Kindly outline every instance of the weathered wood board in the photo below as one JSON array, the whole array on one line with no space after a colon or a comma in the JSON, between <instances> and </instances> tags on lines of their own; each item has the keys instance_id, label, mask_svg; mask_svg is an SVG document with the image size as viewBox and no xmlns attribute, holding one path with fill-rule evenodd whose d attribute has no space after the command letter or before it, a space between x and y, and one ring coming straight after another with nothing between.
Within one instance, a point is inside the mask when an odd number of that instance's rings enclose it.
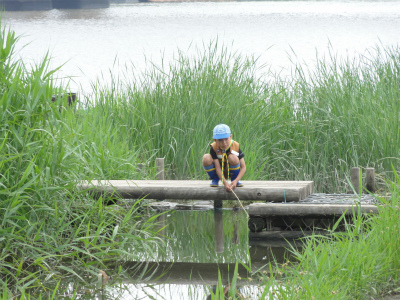
<instances>
[{"instance_id":1,"label":"weathered wood board","mask_svg":"<svg viewBox=\"0 0 400 300\"><path fill-rule=\"evenodd\" d=\"M287 216L305 217L308 216L339 216L345 213L349 215L353 214L353 208L356 212L360 208L361 213L372 214L378 214L378 207L370 204L322 204L313 204L309 203L305 204L300 204L264 203L254 203L249 206L248 212L250 217L264 217Z\"/></svg>"},{"instance_id":2,"label":"weathered wood board","mask_svg":"<svg viewBox=\"0 0 400 300\"><path fill-rule=\"evenodd\" d=\"M78 188L92 192L99 195L106 193L110 194L113 193L123 198L132 199L144 197L148 199L178 199L201 200L236 200L235 193L240 200L246 200L276 202L290 202L302 200L314 192L314 181L243 181L245 187L238 187L234 189L234 193L226 191L222 185L218 187L209 187L210 181L202 180L96 180L91 182L83 181L78 183Z\"/></svg>"}]
</instances>

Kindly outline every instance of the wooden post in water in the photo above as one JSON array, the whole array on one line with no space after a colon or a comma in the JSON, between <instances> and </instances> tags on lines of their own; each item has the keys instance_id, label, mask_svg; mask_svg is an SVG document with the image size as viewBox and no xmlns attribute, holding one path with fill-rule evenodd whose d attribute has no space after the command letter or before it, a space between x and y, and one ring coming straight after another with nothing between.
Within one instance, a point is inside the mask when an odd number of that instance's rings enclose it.
<instances>
[{"instance_id":1,"label":"wooden post in water","mask_svg":"<svg viewBox=\"0 0 400 300\"><path fill-rule=\"evenodd\" d=\"M360 173L360 168L358 167L353 167L351 170L351 183L353 187L356 194L360 193L359 192Z\"/></svg>"},{"instance_id":2,"label":"wooden post in water","mask_svg":"<svg viewBox=\"0 0 400 300\"><path fill-rule=\"evenodd\" d=\"M156 178L158 180L165 180L164 163L164 158L156 158L156 173L157 171Z\"/></svg>"},{"instance_id":3,"label":"wooden post in water","mask_svg":"<svg viewBox=\"0 0 400 300\"><path fill-rule=\"evenodd\" d=\"M214 209L221 209L223 206L222 200L218 199L219 200L214 200Z\"/></svg>"},{"instance_id":4,"label":"wooden post in water","mask_svg":"<svg viewBox=\"0 0 400 300\"><path fill-rule=\"evenodd\" d=\"M369 192L373 193L375 190L375 169L373 168L366 168L366 188Z\"/></svg>"}]
</instances>

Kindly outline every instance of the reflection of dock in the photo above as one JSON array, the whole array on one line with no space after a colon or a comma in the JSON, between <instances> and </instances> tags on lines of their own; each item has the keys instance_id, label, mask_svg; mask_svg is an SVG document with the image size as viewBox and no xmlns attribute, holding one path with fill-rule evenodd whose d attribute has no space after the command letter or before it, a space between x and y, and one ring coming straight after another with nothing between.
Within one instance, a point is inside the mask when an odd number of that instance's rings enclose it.
<instances>
[{"instance_id":1,"label":"reflection of dock","mask_svg":"<svg viewBox=\"0 0 400 300\"><path fill-rule=\"evenodd\" d=\"M235 273L235 263L208 263L174 262L128 262L124 264L124 268L130 270L128 272L132 279L127 281L138 282L144 282L172 284L200 284L215 285L218 281L219 271L224 285L230 283ZM260 283L256 280L247 280L252 277L248 269L239 263L237 272L241 278L237 280L238 285L253 285ZM252 263L252 270L257 270L266 265L266 263L256 262ZM265 267L265 274L268 274L270 270Z\"/></svg>"},{"instance_id":2,"label":"reflection of dock","mask_svg":"<svg viewBox=\"0 0 400 300\"><path fill-rule=\"evenodd\" d=\"M77 186L84 190L89 190L94 193L99 194L114 194L123 198L132 199L144 197L151 199L183 199L194 200L198 199L207 200L237 200L236 195L241 200L266 201L270 202L299 201L313 193L314 187L313 181L244 181L244 187L234 189L235 194L226 191L222 186L216 187L209 187L210 182L203 180L99 180L88 182L82 182Z\"/></svg>"},{"instance_id":3,"label":"reflection of dock","mask_svg":"<svg viewBox=\"0 0 400 300\"><path fill-rule=\"evenodd\" d=\"M214 241L210 240L206 245L195 243L190 236L185 237L185 242L189 248L193 245L211 255L205 257L199 256L191 257L181 249L182 243L178 243L179 247L170 249L177 256L167 257L162 262L128 262L124 264L124 269L129 271L130 279L122 281L126 283L138 283L192 285L214 285L218 283L219 273L223 285L230 283L235 274L239 274L237 282L238 286L260 285L260 277L270 276L270 271L274 272L274 268L270 269L269 263L274 262L279 264L284 263L291 259L292 255L285 248L292 246L296 248L300 246L294 241L308 233L276 233L268 232L246 234L249 238L240 237L240 231L247 233L246 230L241 230L241 224L245 226L247 219L243 211L233 211L227 215L228 211L214 210L212 214L214 226L212 226ZM170 240L173 236L168 235L168 222L164 214L159 216L157 225ZM176 223L186 228L187 220L178 218ZM209 212L194 212L194 214L206 216ZM212 223L212 219L206 217L202 222ZM233 248L236 252L233 257L228 255ZM197 237L198 230L188 230ZM246 258L236 251L246 252ZM180 261L180 259L189 259L194 261ZM238 261L237 268L237 273L235 273L236 261ZM229 217L224 223L224 215ZM181 211L181 215L190 213ZM211 254L214 250L217 256ZM192 251L193 255L198 252ZM211 231L207 233L212 235Z\"/></svg>"}]
</instances>

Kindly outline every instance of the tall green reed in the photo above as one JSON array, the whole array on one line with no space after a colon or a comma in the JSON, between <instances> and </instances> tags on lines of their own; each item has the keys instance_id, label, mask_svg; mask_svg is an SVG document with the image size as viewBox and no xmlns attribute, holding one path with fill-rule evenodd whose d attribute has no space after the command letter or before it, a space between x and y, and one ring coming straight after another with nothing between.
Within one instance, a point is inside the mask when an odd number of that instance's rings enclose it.
<instances>
[{"instance_id":1,"label":"tall green reed","mask_svg":"<svg viewBox=\"0 0 400 300\"><path fill-rule=\"evenodd\" d=\"M221 122L229 124L233 132L233 138L239 142L244 153L248 171L244 179L271 180L283 179L298 180L315 180L316 190L322 192L343 192L349 189L346 178L352 166L375 167L381 176L391 175L390 164L398 165L398 107L399 85L398 81L399 49L378 47L354 59L338 58L332 54L327 58L317 58L316 69L310 69L303 65L294 65L292 77L284 78L270 72L265 74L256 57L246 57L230 51L227 47L214 41L197 49L197 53L190 56L179 50L171 64L158 66L150 64L143 73L139 73L132 67L126 66L126 77L113 78L111 85L94 84L95 94L94 99L88 99L88 112L93 118L92 124L102 127L118 128L119 137L127 147L138 151L138 160L151 166L155 157L166 157L168 178L189 178L206 179L200 163L202 155L208 151L208 144L212 142L212 127ZM107 120L97 119L100 111L107 113Z\"/></svg>"},{"instance_id":2,"label":"tall green reed","mask_svg":"<svg viewBox=\"0 0 400 300\"><path fill-rule=\"evenodd\" d=\"M56 85L52 76L57 70L49 70L49 55L45 56L41 62L28 66L22 60L18 59L13 51L18 38L12 30L0 25L0 87L0 238L0 286L6 296L32 299L54 297L52 290L62 278L72 276L79 282L85 282L87 277L97 275L98 269L105 267L109 260L136 259L135 253L130 252L131 247L142 248L145 243L153 243L159 240L151 234L151 225L139 218L140 201L134 202L128 210L103 205L108 199L94 199L89 195L74 188L78 180L95 178L128 176L134 168L128 159L134 157L135 151L127 153L108 151L97 141L84 138L91 133L76 125L82 116L66 105L65 99L57 96L66 91ZM110 136L102 135L105 140L112 140L112 136L116 134L114 129ZM111 168L102 163L116 163ZM53 95L56 101L52 101Z\"/></svg>"}]
</instances>

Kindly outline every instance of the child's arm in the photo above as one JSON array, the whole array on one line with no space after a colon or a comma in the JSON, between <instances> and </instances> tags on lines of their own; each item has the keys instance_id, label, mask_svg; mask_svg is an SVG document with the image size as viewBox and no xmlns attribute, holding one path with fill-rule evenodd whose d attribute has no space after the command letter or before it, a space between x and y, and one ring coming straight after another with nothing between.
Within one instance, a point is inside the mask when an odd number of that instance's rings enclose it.
<instances>
[{"instance_id":1,"label":"child's arm","mask_svg":"<svg viewBox=\"0 0 400 300\"><path fill-rule=\"evenodd\" d=\"M217 174L221 180L227 191L231 191L231 188L229 184L225 178L224 177L222 173L221 165L220 164L218 159L214 159L214 164L216 171Z\"/></svg>"},{"instance_id":2,"label":"child's arm","mask_svg":"<svg viewBox=\"0 0 400 300\"><path fill-rule=\"evenodd\" d=\"M233 190L236 186L238 181L242 178L246 171L246 165L243 157L242 159L241 157L240 162L240 171L237 177L234 181L231 182L230 188Z\"/></svg>"}]
</instances>

